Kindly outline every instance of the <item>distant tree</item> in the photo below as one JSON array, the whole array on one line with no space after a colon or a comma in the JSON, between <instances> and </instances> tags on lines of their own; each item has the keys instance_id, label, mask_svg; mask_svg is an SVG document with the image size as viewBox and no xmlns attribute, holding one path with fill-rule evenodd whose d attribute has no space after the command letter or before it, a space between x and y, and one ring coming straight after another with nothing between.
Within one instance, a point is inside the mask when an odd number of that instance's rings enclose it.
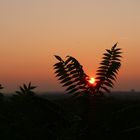
<instances>
[{"instance_id":1,"label":"distant tree","mask_svg":"<svg viewBox=\"0 0 140 140\"><path fill-rule=\"evenodd\" d=\"M96 81L94 85L90 84L89 85L88 79L89 81L89 76L85 73L81 64L75 58L71 56L67 56L65 61L60 56L56 55L55 56L55 57L58 61L54 66L56 76L62 85L63 87L67 87L66 90L68 94L72 94L73 96L86 95L92 96L93 95L104 95L105 92L110 92L110 89L108 88L113 88L114 84L114 81L116 81L117 76L119 69L121 65L121 48L117 48L117 43L110 49L106 49L106 51L103 55L102 60L98 69L96 73Z\"/></svg>"}]
</instances>

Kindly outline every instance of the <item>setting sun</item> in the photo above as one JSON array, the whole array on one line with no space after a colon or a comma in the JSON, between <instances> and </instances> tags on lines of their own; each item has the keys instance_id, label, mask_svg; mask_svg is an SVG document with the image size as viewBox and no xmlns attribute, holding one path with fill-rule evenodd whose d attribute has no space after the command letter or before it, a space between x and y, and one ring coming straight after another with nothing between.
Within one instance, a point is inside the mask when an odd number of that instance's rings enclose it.
<instances>
[{"instance_id":1,"label":"setting sun","mask_svg":"<svg viewBox=\"0 0 140 140\"><path fill-rule=\"evenodd\" d=\"M91 77L88 82L91 84L94 84L95 82L95 78Z\"/></svg>"}]
</instances>

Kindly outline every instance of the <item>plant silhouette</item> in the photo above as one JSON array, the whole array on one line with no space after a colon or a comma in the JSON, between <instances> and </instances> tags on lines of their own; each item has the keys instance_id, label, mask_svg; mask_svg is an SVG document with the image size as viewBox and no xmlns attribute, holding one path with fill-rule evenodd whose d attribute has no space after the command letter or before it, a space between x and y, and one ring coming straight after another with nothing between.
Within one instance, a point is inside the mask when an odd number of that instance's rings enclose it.
<instances>
[{"instance_id":1,"label":"plant silhouette","mask_svg":"<svg viewBox=\"0 0 140 140\"><path fill-rule=\"evenodd\" d=\"M0 90L4 88L0 83Z\"/></svg>"},{"instance_id":2,"label":"plant silhouette","mask_svg":"<svg viewBox=\"0 0 140 140\"><path fill-rule=\"evenodd\" d=\"M3 96L3 95L0 91L0 100L2 100ZM0 90L2 90L4 88L0 83Z\"/></svg>"},{"instance_id":3,"label":"plant silhouette","mask_svg":"<svg viewBox=\"0 0 140 140\"><path fill-rule=\"evenodd\" d=\"M105 92L110 92L110 89L108 88L113 88L114 84L114 81L116 81L117 76L119 69L121 65L121 48L117 48L117 43L110 49L106 49L106 51L103 55L103 57L99 67L96 73L96 83L93 85L89 84L88 79L89 81L89 76L85 73L81 64L75 58L71 56L67 56L65 61L59 56L55 55L55 58L60 62L57 62L54 66L56 76L62 85L63 87L67 87L66 90L68 94L72 94L73 96L86 95L92 96L93 95L104 95Z\"/></svg>"},{"instance_id":4,"label":"plant silhouette","mask_svg":"<svg viewBox=\"0 0 140 140\"><path fill-rule=\"evenodd\" d=\"M64 85L62 86L65 87L66 85L67 89L66 90L68 94L76 93L73 95L79 95L85 92L86 90L87 92L87 81L85 79L89 77L85 74L85 73L82 67L82 65L80 65L80 64L75 58L71 56L67 56L65 61L60 57L55 55L56 59L60 61L59 62L55 64L54 63L54 68L56 71L55 70L56 76L57 77L59 77L60 83Z\"/></svg>"},{"instance_id":5,"label":"plant silhouette","mask_svg":"<svg viewBox=\"0 0 140 140\"><path fill-rule=\"evenodd\" d=\"M116 75L118 74L119 69L121 65L121 59L119 58L123 57L121 55L122 51L121 53L121 48L117 48L117 43L109 50L110 49L106 49L106 53L103 54L103 57L99 67L96 73L97 77L96 76L96 81L97 81L95 89L95 93L103 94L105 92L110 92L109 87L113 88L114 84L114 80L115 82L117 77Z\"/></svg>"},{"instance_id":6,"label":"plant silhouette","mask_svg":"<svg viewBox=\"0 0 140 140\"><path fill-rule=\"evenodd\" d=\"M20 97L25 96L33 96L35 94L33 90L34 88L35 90L36 86L32 86L31 83L31 81L28 85L24 84L22 84L24 85L19 87L20 90L15 92L17 93L16 96L22 96Z\"/></svg>"}]
</instances>

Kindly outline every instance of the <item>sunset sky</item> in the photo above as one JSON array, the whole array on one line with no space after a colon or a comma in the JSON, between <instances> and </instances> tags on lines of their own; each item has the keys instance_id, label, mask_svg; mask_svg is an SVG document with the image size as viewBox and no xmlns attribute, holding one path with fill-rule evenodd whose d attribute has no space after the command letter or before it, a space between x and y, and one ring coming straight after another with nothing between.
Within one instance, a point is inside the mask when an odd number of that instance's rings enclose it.
<instances>
[{"instance_id":1,"label":"sunset sky","mask_svg":"<svg viewBox=\"0 0 140 140\"><path fill-rule=\"evenodd\" d=\"M56 61L53 55L59 55L63 57L70 55L78 59L83 66L86 73L91 76L95 76L96 70L101 60L102 55L106 48L111 48L117 41L119 47L123 48L123 53L122 66L114 90L127 90L135 89L136 91L140 90L140 0L0 0L0 65L0 83L5 87L5 91L14 92L23 82L27 83L31 81L33 84L38 86L37 91L46 91L50 92L55 91L65 91L63 89L55 77L53 69L53 65Z\"/></svg>"}]
</instances>

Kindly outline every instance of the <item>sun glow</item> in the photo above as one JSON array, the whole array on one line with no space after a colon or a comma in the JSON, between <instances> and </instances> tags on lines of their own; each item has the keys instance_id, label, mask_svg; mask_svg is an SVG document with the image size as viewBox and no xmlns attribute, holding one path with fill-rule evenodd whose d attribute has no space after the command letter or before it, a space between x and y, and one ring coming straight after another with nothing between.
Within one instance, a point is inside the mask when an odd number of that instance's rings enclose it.
<instances>
[{"instance_id":1,"label":"sun glow","mask_svg":"<svg viewBox=\"0 0 140 140\"><path fill-rule=\"evenodd\" d=\"M90 84L94 84L95 82L95 78L91 77L88 81Z\"/></svg>"}]
</instances>

